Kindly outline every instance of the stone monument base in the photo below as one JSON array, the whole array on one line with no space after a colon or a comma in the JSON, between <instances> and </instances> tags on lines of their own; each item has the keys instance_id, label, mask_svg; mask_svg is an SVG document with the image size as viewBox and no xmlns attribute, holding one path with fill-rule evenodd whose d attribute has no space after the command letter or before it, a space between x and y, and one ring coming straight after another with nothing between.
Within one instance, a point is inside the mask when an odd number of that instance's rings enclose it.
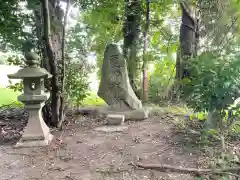
<instances>
[{"instance_id":1,"label":"stone monument base","mask_svg":"<svg viewBox=\"0 0 240 180\"><path fill-rule=\"evenodd\" d=\"M20 141L16 143L18 144L15 145L16 149L18 147L37 147L48 146L51 142L53 138L53 135L49 133L49 135L42 140L36 140L38 139L32 140L34 139L30 140L32 139L26 140L20 139Z\"/></svg>"},{"instance_id":2,"label":"stone monument base","mask_svg":"<svg viewBox=\"0 0 240 180\"><path fill-rule=\"evenodd\" d=\"M151 114L149 111L150 109L147 107L142 108L134 110L120 110L114 109L110 107L107 105L104 106L96 107L85 107L75 110L74 114L79 114L92 116L95 118L101 116L99 117L107 118L108 115L116 115L120 116L123 115L124 117L124 121L139 121L147 119Z\"/></svg>"},{"instance_id":3,"label":"stone monument base","mask_svg":"<svg viewBox=\"0 0 240 180\"><path fill-rule=\"evenodd\" d=\"M98 109L99 113L107 116L109 114L123 115L125 117L125 121L139 121L147 119L149 114L149 110L147 108L143 108L134 110L129 110L123 111L117 110L110 108L100 108L102 109Z\"/></svg>"},{"instance_id":4,"label":"stone monument base","mask_svg":"<svg viewBox=\"0 0 240 180\"><path fill-rule=\"evenodd\" d=\"M99 127L94 130L96 131L100 131L108 133L115 132L122 132L127 130L128 128L128 126L122 125L110 125L112 126L107 125L105 126Z\"/></svg>"}]
</instances>

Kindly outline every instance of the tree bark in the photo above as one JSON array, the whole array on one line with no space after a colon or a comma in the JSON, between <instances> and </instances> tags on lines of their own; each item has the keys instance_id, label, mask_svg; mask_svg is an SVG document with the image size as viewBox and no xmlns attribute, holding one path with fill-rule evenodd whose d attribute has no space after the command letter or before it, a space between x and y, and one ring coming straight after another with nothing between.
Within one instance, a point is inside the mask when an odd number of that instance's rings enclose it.
<instances>
[{"instance_id":1,"label":"tree bark","mask_svg":"<svg viewBox=\"0 0 240 180\"><path fill-rule=\"evenodd\" d=\"M62 122L64 121L65 115L64 109L64 105L65 101L64 103L65 87L65 41L66 29L68 14L70 7L70 0L67 0L67 4L66 11L64 17L63 31L62 42L62 74L61 83L62 81L61 91L62 95L60 101L60 115L59 119L60 121L58 123L58 127L61 128L62 126Z\"/></svg>"},{"instance_id":2,"label":"tree bark","mask_svg":"<svg viewBox=\"0 0 240 180\"><path fill-rule=\"evenodd\" d=\"M147 102L148 100L148 79L147 64L146 53L148 45L148 34L150 22L149 14L150 12L150 4L149 0L146 0L146 18L146 22L144 34L144 41L143 54L143 58L142 75L142 100L143 102Z\"/></svg>"},{"instance_id":3,"label":"tree bark","mask_svg":"<svg viewBox=\"0 0 240 180\"><path fill-rule=\"evenodd\" d=\"M178 52L177 60L176 65L176 78L178 79L182 79L186 77L190 77L190 75L186 65L189 58L196 55L197 32L196 33L197 27L197 25L195 17L192 17L189 10L185 4L185 3L181 1L180 4L182 12L182 20L180 30L180 48Z\"/></svg>"},{"instance_id":4,"label":"tree bark","mask_svg":"<svg viewBox=\"0 0 240 180\"><path fill-rule=\"evenodd\" d=\"M59 116L60 98L60 94L58 82L58 78L57 59L56 54L54 51L52 40L51 31L50 19L49 10L49 4L48 0L43 0L42 2L44 29L44 41L45 43L47 56L49 61L50 71L53 76L52 75L51 87L52 85L51 94L51 109L52 115L50 123L50 125L57 126L57 124L59 121Z\"/></svg>"},{"instance_id":5,"label":"tree bark","mask_svg":"<svg viewBox=\"0 0 240 180\"><path fill-rule=\"evenodd\" d=\"M136 81L138 65L139 63L137 59L138 46L139 42L140 23L141 17L141 8L140 1L138 0L133 1L127 0L125 0L125 17L123 25L123 37L124 35L123 52L124 56L127 62L128 68L128 72L130 83L135 93L139 96L139 94L137 91Z\"/></svg>"}]
</instances>

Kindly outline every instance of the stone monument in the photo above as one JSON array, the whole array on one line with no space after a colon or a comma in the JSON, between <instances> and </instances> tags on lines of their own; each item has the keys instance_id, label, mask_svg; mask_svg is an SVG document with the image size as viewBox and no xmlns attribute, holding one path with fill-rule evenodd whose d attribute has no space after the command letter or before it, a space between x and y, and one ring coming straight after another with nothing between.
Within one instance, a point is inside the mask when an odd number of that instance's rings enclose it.
<instances>
[{"instance_id":1,"label":"stone monument","mask_svg":"<svg viewBox=\"0 0 240 180\"><path fill-rule=\"evenodd\" d=\"M108 44L105 49L103 62L101 72L101 79L98 92L98 96L102 98L111 108L112 112L116 113L120 115L125 115L125 120L140 120L148 118L148 111L142 108L142 104L135 94L130 84L128 74L126 61L124 59L117 45L115 44ZM106 113L111 115L111 112Z\"/></svg>"},{"instance_id":2,"label":"stone monument","mask_svg":"<svg viewBox=\"0 0 240 180\"><path fill-rule=\"evenodd\" d=\"M24 87L23 94L18 96L18 100L22 102L26 111L28 112L28 123L24 130L23 136L20 140L16 145L16 147L25 147L44 146L49 145L53 137L50 133L50 131L48 127L45 123L42 117L41 110L43 106L45 101L49 98L50 94L45 92L44 91L44 78L50 78L53 76L47 72L44 68L40 68L39 65L40 63L39 58L36 53L30 52L25 53L26 63L27 66L21 69L14 74L10 74L7 76L11 79L23 79L23 83Z\"/></svg>"}]
</instances>

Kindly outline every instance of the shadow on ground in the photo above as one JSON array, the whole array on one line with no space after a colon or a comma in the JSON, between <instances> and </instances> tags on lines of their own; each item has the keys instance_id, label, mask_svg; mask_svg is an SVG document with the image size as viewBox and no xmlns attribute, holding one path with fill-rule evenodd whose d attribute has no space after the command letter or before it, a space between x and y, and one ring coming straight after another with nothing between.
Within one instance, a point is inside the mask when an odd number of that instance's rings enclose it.
<instances>
[{"instance_id":1,"label":"shadow on ground","mask_svg":"<svg viewBox=\"0 0 240 180\"><path fill-rule=\"evenodd\" d=\"M72 180L121 180L144 179L149 180L156 179L177 179L182 180L194 179L192 176L175 173L166 173L144 170L135 170L129 163L139 161L143 163L161 163L183 167L196 167L196 162L199 157L193 153L189 154L183 153L183 148L172 141L174 135L170 123L167 123L166 118L154 117L141 122L128 122L128 129L123 132L114 132L108 133L99 131L95 131L95 128L103 125L105 122L100 119L93 119L83 116L71 117L71 120L62 132L52 132L55 136L55 140L49 147L43 148L29 148L15 149L10 146L16 142L20 137L22 130L26 123L24 111L19 111L19 119L11 120L10 116L3 117L9 120L1 121L5 135L14 130L16 135L9 136L9 139L2 135L1 144L6 144L0 148L0 171L2 180L12 179L12 180L55 179L59 180L63 179Z\"/></svg>"}]
</instances>

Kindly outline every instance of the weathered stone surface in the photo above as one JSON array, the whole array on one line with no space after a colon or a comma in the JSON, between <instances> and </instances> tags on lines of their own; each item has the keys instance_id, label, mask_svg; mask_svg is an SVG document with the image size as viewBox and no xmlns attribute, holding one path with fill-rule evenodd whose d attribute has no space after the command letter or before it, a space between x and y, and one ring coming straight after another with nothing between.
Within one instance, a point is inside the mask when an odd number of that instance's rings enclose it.
<instances>
[{"instance_id":1,"label":"weathered stone surface","mask_svg":"<svg viewBox=\"0 0 240 180\"><path fill-rule=\"evenodd\" d=\"M24 107L28 114L28 123L25 129L22 137L15 147L25 147L44 146L49 145L53 138L48 127L45 123L42 117L41 110L43 106L45 101L50 97L50 94L43 91L44 85L43 79L46 77L50 78L52 76L47 71L42 68L38 67L38 61L37 56L30 52L26 54L26 62L28 66L19 70L17 73L9 75L8 74L9 78L19 78L23 79L23 83L24 87L22 95L18 96L18 100L24 103Z\"/></svg>"},{"instance_id":2,"label":"weathered stone surface","mask_svg":"<svg viewBox=\"0 0 240 180\"><path fill-rule=\"evenodd\" d=\"M28 123L24 130L23 136L22 137L18 143L17 142L16 147L28 147L47 146L52 141L53 137L50 133L48 126L47 126L42 118L41 113L41 106L43 106L39 104L39 105L34 104L28 105L25 104L25 108L28 113Z\"/></svg>"},{"instance_id":3,"label":"weathered stone surface","mask_svg":"<svg viewBox=\"0 0 240 180\"><path fill-rule=\"evenodd\" d=\"M125 120L139 121L142 120L149 118L148 117L149 112L148 109L142 108L140 109L134 110L121 112L117 114L121 114L125 116Z\"/></svg>"},{"instance_id":4,"label":"weathered stone surface","mask_svg":"<svg viewBox=\"0 0 240 180\"><path fill-rule=\"evenodd\" d=\"M147 119L149 114L149 110L146 108L142 108L134 110L117 111L113 110L115 109L109 108L103 108L98 110L100 114L105 114L107 116L109 114L111 114L124 115L125 119L125 121L127 120L138 121L142 120Z\"/></svg>"},{"instance_id":5,"label":"weathered stone surface","mask_svg":"<svg viewBox=\"0 0 240 180\"><path fill-rule=\"evenodd\" d=\"M109 132L122 132L127 130L128 128L128 126L101 126L103 127L99 127L94 130L99 131L100 131L108 133Z\"/></svg>"},{"instance_id":6,"label":"weathered stone surface","mask_svg":"<svg viewBox=\"0 0 240 180\"><path fill-rule=\"evenodd\" d=\"M96 106L94 107L88 107L80 108L72 112L74 114L78 114L92 116L96 118L97 117L105 118L110 114L120 115L124 115L125 119L124 121L132 120L135 121L140 121L146 119L150 116L154 116L155 115L151 112L151 108L147 107L142 108L134 110L128 110L122 111L114 109L108 106ZM87 112L89 113L84 113Z\"/></svg>"},{"instance_id":7,"label":"weathered stone surface","mask_svg":"<svg viewBox=\"0 0 240 180\"><path fill-rule=\"evenodd\" d=\"M108 44L105 49L103 62L101 72L101 80L98 92L98 96L102 98L111 108L124 111L124 110L137 109L142 108L142 104L135 94L130 84L128 76L127 67L126 63L117 45L115 44Z\"/></svg>"},{"instance_id":8,"label":"weathered stone surface","mask_svg":"<svg viewBox=\"0 0 240 180\"><path fill-rule=\"evenodd\" d=\"M124 123L125 117L124 115L114 114L108 114L106 118L108 125L122 125Z\"/></svg>"}]
</instances>

